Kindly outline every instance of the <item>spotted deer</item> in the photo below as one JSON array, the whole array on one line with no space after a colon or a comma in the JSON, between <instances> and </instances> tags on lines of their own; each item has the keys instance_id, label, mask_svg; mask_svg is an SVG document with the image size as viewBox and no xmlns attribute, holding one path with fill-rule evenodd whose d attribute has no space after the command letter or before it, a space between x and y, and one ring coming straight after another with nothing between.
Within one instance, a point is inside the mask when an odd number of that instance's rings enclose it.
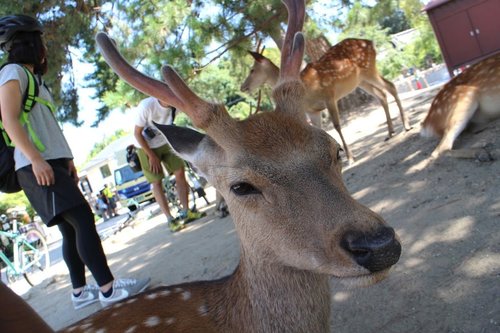
<instances>
[{"instance_id":1,"label":"spotted deer","mask_svg":"<svg viewBox=\"0 0 500 333\"><path fill-rule=\"evenodd\" d=\"M276 108L274 112L258 113L242 121L231 118L223 105L208 102L197 96L170 66L162 67L164 82L147 77L128 64L105 33L99 33L96 38L105 60L120 77L138 90L155 97L185 112L196 127L204 130L205 134L186 128L158 125L177 154L194 165L225 197L241 243L240 262L232 274L218 280L191 282L149 290L111 306L68 328L65 332L145 332L150 331L173 332L329 332L330 300L329 278L334 277L352 285L368 285L382 280L399 259L401 246L393 229L379 216L353 199L348 193L342 181L338 144L325 132L306 123L304 111L304 86L298 77L304 50L304 36L300 33L305 15L304 0L284 0L289 13L287 32L283 48L279 82L273 92Z\"/></svg>"},{"instance_id":2,"label":"spotted deer","mask_svg":"<svg viewBox=\"0 0 500 333\"><path fill-rule=\"evenodd\" d=\"M500 53L471 66L444 85L435 97L427 114L422 124L421 135L425 137L441 137L440 142L431 155L435 159L445 152L451 151L454 141L469 124L483 125L496 118L500 118ZM462 157L475 157L482 149L464 149L451 155Z\"/></svg>"},{"instance_id":3,"label":"spotted deer","mask_svg":"<svg viewBox=\"0 0 500 333\"><path fill-rule=\"evenodd\" d=\"M376 52L371 40L351 39L344 40L330 48L318 61L310 63L301 71L300 76L306 90L304 102L307 111L314 125L321 127L320 112L326 107L335 128L338 133L350 163L354 161L353 156L345 141L341 130L338 106L338 100L352 92L358 87L375 97L384 108L388 130L388 136L392 137L395 132L389 110L386 93L390 93L394 98L399 109L403 125L406 131L411 129L409 121L403 109L396 89L393 83L381 76L376 67ZM242 92L251 92L265 84L275 86L278 81L279 69L272 61L257 52L249 51L255 61L249 74L241 86Z\"/></svg>"}]
</instances>

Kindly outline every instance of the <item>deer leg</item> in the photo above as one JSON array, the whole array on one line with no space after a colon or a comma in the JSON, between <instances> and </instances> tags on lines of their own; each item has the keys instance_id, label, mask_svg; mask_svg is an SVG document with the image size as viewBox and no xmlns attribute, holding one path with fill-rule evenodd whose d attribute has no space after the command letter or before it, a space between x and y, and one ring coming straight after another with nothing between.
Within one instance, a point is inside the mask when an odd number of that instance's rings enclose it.
<instances>
[{"instance_id":1,"label":"deer leg","mask_svg":"<svg viewBox=\"0 0 500 333\"><path fill-rule=\"evenodd\" d=\"M394 84L390 81L382 77L381 78L385 84L385 86L387 90L394 98L400 112L400 116L402 120L405 130L408 131L412 128L410 124L409 120L403 108L396 88Z\"/></svg>"},{"instance_id":2,"label":"deer leg","mask_svg":"<svg viewBox=\"0 0 500 333\"><path fill-rule=\"evenodd\" d=\"M346 155L348 159L348 163L351 164L354 162L354 159L349 148L348 147L341 130L339 112L337 104L337 100L332 99L327 102L327 107L332 123L333 121L334 127L339 135L343 145Z\"/></svg>"},{"instance_id":3,"label":"deer leg","mask_svg":"<svg viewBox=\"0 0 500 333\"><path fill-rule=\"evenodd\" d=\"M387 101L386 95L383 90L381 90L372 85L371 84L362 82L359 86L361 88L369 94L373 96L379 101L383 108L386 116L386 120L388 129L388 138L391 138L395 131L394 130L392 121Z\"/></svg>"},{"instance_id":4,"label":"deer leg","mask_svg":"<svg viewBox=\"0 0 500 333\"><path fill-rule=\"evenodd\" d=\"M456 91L454 96L456 101L454 107L450 112L450 113L442 139L431 155L433 158L437 158L445 151L451 150L455 140L465 128L476 111L479 105L477 99L477 95L475 90L470 90L465 87L465 90L460 91Z\"/></svg>"},{"instance_id":5,"label":"deer leg","mask_svg":"<svg viewBox=\"0 0 500 333\"><path fill-rule=\"evenodd\" d=\"M365 78L369 83L379 89L388 91L394 98L398 107L405 131L409 131L411 128L407 115L404 111L396 89L392 82L384 78L377 73L373 77Z\"/></svg>"}]
</instances>

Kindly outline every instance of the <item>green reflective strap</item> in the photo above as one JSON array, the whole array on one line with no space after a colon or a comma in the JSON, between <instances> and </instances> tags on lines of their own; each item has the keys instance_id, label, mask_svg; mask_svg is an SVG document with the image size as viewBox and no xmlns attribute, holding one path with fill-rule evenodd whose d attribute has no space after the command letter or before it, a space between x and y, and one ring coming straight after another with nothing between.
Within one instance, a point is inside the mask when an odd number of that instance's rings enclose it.
<instances>
[{"instance_id":1,"label":"green reflective strap","mask_svg":"<svg viewBox=\"0 0 500 333\"><path fill-rule=\"evenodd\" d=\"M37 97L34 98L35 101L48 107L50 111L54 114L56 113L56 109L55 105L48 101L37 96Z\"/></svg>"},{"instance_id":2,"label":"green reflective strap","mask_svg":"<svg viewBox=\"0 0 500 333\"><path fill-rule=\"evenodd\" d=\"M23 66L22 67L26 74L28 79L27 96L25 103L23 107L23 111L28 112L30 112L34 105L35 101L36 98L35 93L36 88L35 79L32 73L27 69Z\"/></svg>"},{"instance_id":3,"label":"green reflective strap","mask_svg":"<svg viewBox=\"0 0 500 333\"><path fill-rule=\"evenodd\" d=\"M37 102L46 106L47 106L52 113L55 113L55 106L51 103L37 96L35 96L36 92L36 84L34 76L29 70L22 66L22 67L26 73L28 80L27 95L20 118L21 125L26 125L29 134L35 147L41 152L45 151L46 148L37 135L32 126L28 118L28 114L33 108L35 103Z\"/></svg>"},{"instance_id":4,"label":"green reflective strap","mask_svg":"<svg viewBox=\"0 0 500 333\"><path fill-rule=\"evenodd\" d=\"M21 115L20 119L21 125L26 125L29 135L31 138L33 143L37 149L41 152L45 151L46 148L36 134L29 121L28 120L28 113L26 112L22 112Z\"/></svg>"},{"instance_id":5,"label":"green reflective strap","mask_svg":"<svg viewBox=\"0 0 500 333\"><path fill-rule=\"evenodd\" d=\"M51 112L55 112L55 108L53 104L35 96L36 92L36 84L35 79L32 73L27 69L23 66L21 66L25 72L27 76L28 82L26 98L22 107L22 111L19 119L22 126L26 125L28 133L31 138L33 143L38 150L42 152L45 151L46 148L36 134L31 125L28 118L28 114L32 109L35 103L35 102L39 102L47 106L51 111ZM8 146L15 147L5 130L2 122L0 122L0 129L5 142Z\"/></svg>"}]
</instances>

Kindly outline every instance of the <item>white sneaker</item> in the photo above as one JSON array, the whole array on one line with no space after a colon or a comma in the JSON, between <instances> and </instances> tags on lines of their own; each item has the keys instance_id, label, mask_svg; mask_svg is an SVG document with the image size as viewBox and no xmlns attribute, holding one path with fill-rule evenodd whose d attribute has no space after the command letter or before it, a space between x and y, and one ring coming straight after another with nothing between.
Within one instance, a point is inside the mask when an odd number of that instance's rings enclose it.
<instances>
[{"instance_id":1,"label":"white sneaker","mask_svg":"<svg viewBox=\"0 0 500 333\"><path fill-rule=\"evenodd\" d=\"M98 293L99 295L99 289L97 285L86 285L83 289L80 295L77 298L72 292L71 297L71 299L73 303L74 309L77 310L87 306L96 302L99 300Z\"/></svg>"},{"instance_id":2,"label":"white sneaker","mask_svg":"<svg viewBox=\"0 0 500 333\"><path fill-rule=\"evenodd\" d=\"M113 285L113 293L108 297L104 297L103 292L99 293L99 300L104 308L105 307L111 304L122 300L128 297L136 294L146 289L150 282L150 277L145 279L120 279L114 280Z\"/></svg>"}]
</instances>

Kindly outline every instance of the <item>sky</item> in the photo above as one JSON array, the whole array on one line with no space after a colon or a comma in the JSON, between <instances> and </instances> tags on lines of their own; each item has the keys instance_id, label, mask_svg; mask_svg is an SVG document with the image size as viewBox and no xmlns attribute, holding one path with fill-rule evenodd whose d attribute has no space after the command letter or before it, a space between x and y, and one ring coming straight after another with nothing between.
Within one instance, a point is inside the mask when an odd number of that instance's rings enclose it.
<instances>
[{"instance_id":1,"label":"sky","mask_svg":"<svg viewBox=\"0 0 500 333\"><path fill-rule=\"evenodd\" d=\"M99 101L92 99L93 91L89 88L83 88L85 75L91 73L92 69L92 65L79 62L77 55L73 57L74 73L79 95L79 120L84 122L82 126L76 127L70 124L63 124L62 128L65 136L72 150L75 160L76 166L81 166L96 143L101 142L105 137L109 137L116 131L121 129L132 133L135 121L134 109L128 109L124 112L117 110L112 110L109 116L96 127L91 127L96 118L96 111L99 106Z\"/></svg>"}]
</instances>

